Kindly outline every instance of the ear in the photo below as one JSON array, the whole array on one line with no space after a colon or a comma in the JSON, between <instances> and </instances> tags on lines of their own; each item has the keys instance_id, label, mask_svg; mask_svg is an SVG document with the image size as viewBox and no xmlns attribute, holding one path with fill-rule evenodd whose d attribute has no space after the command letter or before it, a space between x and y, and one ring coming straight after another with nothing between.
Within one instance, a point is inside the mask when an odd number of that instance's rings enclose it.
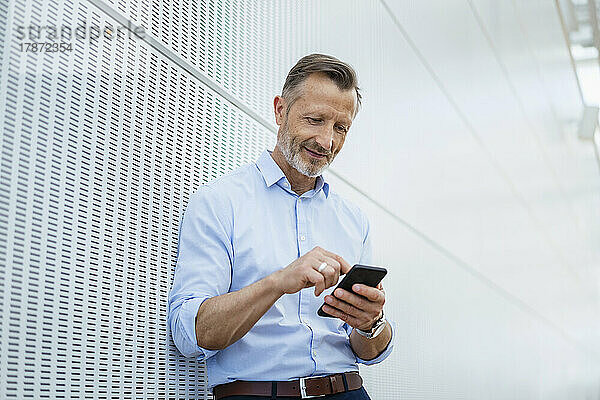
<instances>
[{"instance_id":1,"label":"ear","mask_svg":"<svg viewBox=\"0 0 600 400\"><path fill-rule=\"evenodd\" d=\"M285 99L278 95L274 97L274 110L276 122L277 125L280 126L282 125L285 119L285 115L287 106Z\"/></svg>"}]
</instances>

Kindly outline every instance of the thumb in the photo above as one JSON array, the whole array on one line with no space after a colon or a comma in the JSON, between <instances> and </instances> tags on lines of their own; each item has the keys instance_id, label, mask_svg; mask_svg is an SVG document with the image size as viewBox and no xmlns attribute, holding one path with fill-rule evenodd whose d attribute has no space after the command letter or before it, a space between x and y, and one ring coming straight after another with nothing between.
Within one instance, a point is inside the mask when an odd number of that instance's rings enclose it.
<instances>
[{"instance_id":1,"label":"thumb","mask_svg":"<svg viewBox=\"0 0 600 400\"><path fill-rule=\"evenodd\" d=\"M340 262L341 267L340 270L340 274L345 274L349 272L352 267L349 263L340 256L337 256L337 261Z\"/></svg>"}]
</instances>

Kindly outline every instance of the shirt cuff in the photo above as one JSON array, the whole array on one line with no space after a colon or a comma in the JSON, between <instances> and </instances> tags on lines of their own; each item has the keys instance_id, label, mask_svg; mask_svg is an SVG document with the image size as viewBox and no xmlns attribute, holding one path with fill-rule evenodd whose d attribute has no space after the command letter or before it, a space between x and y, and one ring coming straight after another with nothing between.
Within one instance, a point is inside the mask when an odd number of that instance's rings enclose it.
<instances>
[{"instance_id":1,"label":"shirt cuff","mask_svg":"<svg viewBox=\"0 0 600 400\"><path fill-rule=\"evenodd\" d=\"M209 358L217 353L219 350L210 350L202 348L198 344L196 333L196 318L198 310L202 303L210 297L203 297L199 298L195 298L185 301L180 308L179 316L179 320L186 338L183 338L183 346L188 354L182 353L188 357L197 357L198 361L202 361Z\"/></svg>"},{"instance_id":2,"label":"shirt cuff","mask_svg":"<svg viewBox=\"0 0 600 400\"><path fill-rule=\"evenodd\" d=\"M370 360L364 360L357 356L356 357L357 362L366 365L371 365L379 363L388 357L391 353L393 349L395 340L395 322L391 321L392 320L387 320L387 321L391 328L391 337L389 342L385 350L379 355L375 358Z\"/></svg>"}]
</instances>

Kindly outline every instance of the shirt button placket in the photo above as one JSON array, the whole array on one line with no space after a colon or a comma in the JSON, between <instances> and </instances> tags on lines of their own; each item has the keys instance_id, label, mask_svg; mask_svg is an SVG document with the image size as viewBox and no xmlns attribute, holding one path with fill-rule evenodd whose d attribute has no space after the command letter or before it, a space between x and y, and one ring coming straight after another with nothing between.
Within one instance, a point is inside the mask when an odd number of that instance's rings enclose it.
<instances>
[{"instance_id":1,"label":"shirt button placket","mask_svg":"<svg viewBox=\"0 0 600 400\"><path fill-rule=\"evenodd\" d=\"M308 215L306 208L308 205L307 199L299 197L296 201L296 213L298 232L298 239L300 254L303 255L308 252L310 243L308 239L306 218ZM300 321L306 324L311 333L311 340L312 344L310 350L310 354L315 364L315 371L317 368L317 353L315 348L316 344L315 340L316 336L315 332L308 322L311 320L312 314L310 311L311 297L314 295L310 292L303 293L301 290L300 294L299 313Z\"/></svg>"},{"instance_id":2,"label":"shirt button placket","mask_svg":"<svg viewBox=\"0 0 600 400\"><path fill-rule=\"evenodd\" d=\"M300 250L300 254L305 254L308 250L305 215L303 198L299 197L296 202L296 211L298 223L298 235Z\"/></svg>"}]
</instances>

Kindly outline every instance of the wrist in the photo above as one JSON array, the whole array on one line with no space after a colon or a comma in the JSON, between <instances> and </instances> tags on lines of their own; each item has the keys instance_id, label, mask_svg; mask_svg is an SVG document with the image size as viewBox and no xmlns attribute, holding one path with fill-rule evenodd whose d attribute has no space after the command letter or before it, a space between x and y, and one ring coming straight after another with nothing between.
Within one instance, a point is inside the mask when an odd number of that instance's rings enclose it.
<instances>
[{"instance_id":1,"label":"wrist","mask_svg":"<svg viewBox=\"0 0 600 400\"><path fill-rule=\"evenodd\" d=\"M382 310L379 314L377 318L368 325L366 326L358 327L355 329L358 329L362 331L371 331L377 322L382 319L384 315Z\"/></svg>"},{"instance_id":2,"label":"wrist","mask_svg":"<svg viewBox=\"0 0 600 400\"><path fill-rule=\"evenodd\" d=\"M384 314L382 309L378 319L370 326L365 329L355 328L358 334L368 339L372 339L378 336L382 332L383 332L387 324Z\"/></svg>"},{"instance_id":3,"label":"wrist","mask_svg":"<svg viewBox=\"0 0 600 400\"><path fill-rule=\"evenodd\" d=\"M278 298L285 294L285 290L283 287L283 281L282 272L283 271L279 270L267 276L265 279L268 283L269 288L276 294Z\"/></svg>"}]
</instances>

